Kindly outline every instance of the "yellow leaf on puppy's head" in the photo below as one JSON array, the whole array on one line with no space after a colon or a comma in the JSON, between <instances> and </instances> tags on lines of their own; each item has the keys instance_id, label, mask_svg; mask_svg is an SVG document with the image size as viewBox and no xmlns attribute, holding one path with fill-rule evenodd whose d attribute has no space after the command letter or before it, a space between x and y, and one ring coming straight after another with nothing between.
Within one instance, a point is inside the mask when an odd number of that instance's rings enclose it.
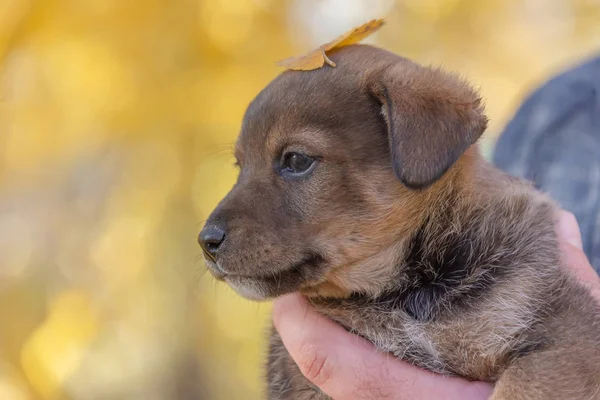
<instances>
[{"instance_id":1,"label":"yellow leaf on puppy's head","mask_svg":"<svg viewBox=\"0 0 600 400\"><path fill-rule=\"evenodd\" d=\"M334 40L325 44L314 50L302 56L289 58L279 61L277 64L288 69L297 70L302 70L306 71L321 68L326 63L335 68L336 64L328 58L326 52L346 46L357 43L369 36L379 29L386 22L382 19L374 19L345 33Z\"/></svg>"}]
</instances>

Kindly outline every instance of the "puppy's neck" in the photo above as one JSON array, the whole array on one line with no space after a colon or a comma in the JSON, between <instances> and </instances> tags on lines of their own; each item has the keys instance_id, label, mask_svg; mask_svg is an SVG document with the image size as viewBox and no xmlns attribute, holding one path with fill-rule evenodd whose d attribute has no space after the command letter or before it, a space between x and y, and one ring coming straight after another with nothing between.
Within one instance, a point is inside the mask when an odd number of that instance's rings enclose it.
<instances>
[{"instance_id":1,"label":"puppy's neck","mask_svg":"<svg viewBox=\"0 0 600 400\"><path fill-rule=\"evenodd\" d=\"M321 284L304 288L300 291L308 297L347 298L357 293L364 295L376 297L386 292L397 289L400 281L404 281L408 278L402 276L400 265L404 264L409 252L413 251L414 239L423 228L423 224L427 221L435 220L437 215L441 212L448 213L461 201L466 201L478 189L475 182L478 169L483 168L485 162L479 154L477 146L475 145L468 149L451 169L432 187L424 191L413 200L414 215L409 220L405 218L397 223L395 239L390 241L375 254L357 262L331 272Z\"/></svg>"}]
</instances>

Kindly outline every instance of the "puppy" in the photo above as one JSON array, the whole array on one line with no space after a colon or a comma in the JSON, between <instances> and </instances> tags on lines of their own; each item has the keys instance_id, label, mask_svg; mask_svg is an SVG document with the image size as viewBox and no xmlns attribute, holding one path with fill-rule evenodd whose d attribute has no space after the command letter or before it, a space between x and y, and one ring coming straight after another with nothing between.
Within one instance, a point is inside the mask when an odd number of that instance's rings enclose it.
<instances>
[{"instance_id":1,"label":"puppy","mask_svg":"<svg viewBox=\"0 0 600 400\"><path fill-rule=\"evenodd\" d=\"M480 97L470 86L453 74L422 66L373 46L352 45L333 52L330 58L338 65L306 72L286 71L269 84L249 105L235 150L240 169L237 183L212 214L199 236L211 273L248 299L263 300L298 291L306 295L316 309L352 332L373 342L377 349L434 372L495 383L492 399L600 399L600 309L592 297L562 267L554 229L556 208L551 200L524 182L496 170L479 155L476 143L488 124ZM273 330L268 365L269 399L324 399L328 397L304 378Z\"/></svg>"}]
</instances>

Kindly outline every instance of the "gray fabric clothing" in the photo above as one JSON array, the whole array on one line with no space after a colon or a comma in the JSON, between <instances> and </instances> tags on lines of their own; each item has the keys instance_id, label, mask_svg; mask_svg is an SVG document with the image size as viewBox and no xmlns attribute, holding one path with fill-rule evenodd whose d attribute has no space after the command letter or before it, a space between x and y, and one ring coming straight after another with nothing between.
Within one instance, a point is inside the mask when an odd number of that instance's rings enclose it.
<instances>
[{"instance_id":1,"label":"gray fabric clothing","mask_svg":"<svg viewBox=\"0 0 600 400\"><path fill-rule=\"evenodd\" d=\"M552 79L534 92L522 105L499 138L494 151L493 161L497 166L511 174L531 180L543 191L550 194L563 208L574 213L581 227L585 252L596 270L600 271L600 71L600 57L588 61Z\"/></svg>"}]
</instances>

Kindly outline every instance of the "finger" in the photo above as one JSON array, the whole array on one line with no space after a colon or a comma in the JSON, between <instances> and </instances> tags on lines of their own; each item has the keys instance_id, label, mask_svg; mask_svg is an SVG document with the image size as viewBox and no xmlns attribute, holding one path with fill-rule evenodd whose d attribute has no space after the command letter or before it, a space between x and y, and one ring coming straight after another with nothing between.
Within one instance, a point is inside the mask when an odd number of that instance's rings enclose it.
<instances>
[{"instance_id":1,"label":"finger","mask_svg":"<svg viewBox=\"0 0 600 400\"><path fill-rule=\"evenodd\" d=\"M487 399L492 391L491 386L483 383L466 381L458 378L437 375L400 361L393 357L376 352L371 343L347 332L341 327L320 314L301 297L297 295L288 295L276 301L274 309L274 323L286 348L306 378L334 399L432 399Z\"/></svg>"},{"instance_id":2,"label":"finger","mask_svg":"<svg viewBox=\"0 0 600 400\"><path fill-rule=\"evenodd\" d=\"M580 231L576 220L573 214L562 211L559 216L558 227L558 232L562 255L563 260L568 269L575 274L580 282L589 289L592 295L600 302L600 278L589 262L585 254L582 250L582 244Z\"/></svg>"}]
</instances>

